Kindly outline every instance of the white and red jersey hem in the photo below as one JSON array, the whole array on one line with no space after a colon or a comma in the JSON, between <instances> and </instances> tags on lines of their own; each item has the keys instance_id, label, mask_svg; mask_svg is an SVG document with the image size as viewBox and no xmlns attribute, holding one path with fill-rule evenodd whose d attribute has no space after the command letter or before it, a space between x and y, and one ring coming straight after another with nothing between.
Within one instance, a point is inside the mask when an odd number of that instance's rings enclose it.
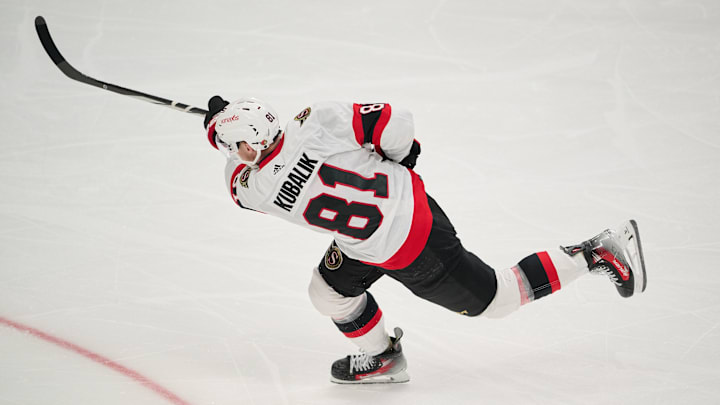
<instances>
[{"instance_id":1,"label":"white and red jersey hem","mask_svg":"<svg viewBox=\"0 0 720 405\"><path fill-rule=\"evenodd\" d=\"M413 171L408 169L411 175L414 201L414 208L412 222L410 230L404 242L401 246L391 258L381 263L375 263L363 261L363 263L380 267L389 270L398 270L409 266L420 254L426 245L432 228L433 219L428 202L427 197L422 179Z\"/></svg>"}]
</instances>

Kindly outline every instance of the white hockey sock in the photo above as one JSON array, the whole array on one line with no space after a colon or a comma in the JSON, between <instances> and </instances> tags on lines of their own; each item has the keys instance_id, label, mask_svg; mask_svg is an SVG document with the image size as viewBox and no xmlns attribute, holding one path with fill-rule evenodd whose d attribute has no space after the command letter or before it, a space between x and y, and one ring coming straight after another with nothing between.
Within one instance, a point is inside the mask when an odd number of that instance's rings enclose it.
<instances>
[{"instance_id":1,"label":"white hockey sock","mask_svg":"<svg viewBox=\"0 0 720 405\"><path fill-rule=\"evenodd\" d=\"M343 319L332 318L339 330L361 349L370 355L376 355L385 351L388 347L390 342L388 333L385 329L383 315L372 295L368 292L366 292L365 306L350 317Z\"/></svg>"},{"instance_id":2,"label":"white hockey sock","mask_svg":"<svg viewBox=\"0 0 720 405\"><path fill-rule=\"evenodd\" d=\"M371 294L367 292L358 296L352 297L343 296L335 291L332 287L328 285L320 274L318 268L315 268L308 290L310 298L313 304L320 313L330 317L343 334L347 337L361 349L370 355L374 355L384 352L390 344L389 335L385 329L383 316L381 311Z\"/></svg>"},{"instance_id":3,"label":"white hockey sock","mask_svg":"<svg viewBox=\"0 0 720 405\"><path fill-rule=\"evenodd\" d=\"M496 296L482 315L491 318L498 318L503 317L513 312L523 305L559 290L581 276L589 272L584 258L580 255L571 257L558 248L546 251L535 253L523 259L515 266L496 272L497 284Z\"/></svg>"}]
</instances>

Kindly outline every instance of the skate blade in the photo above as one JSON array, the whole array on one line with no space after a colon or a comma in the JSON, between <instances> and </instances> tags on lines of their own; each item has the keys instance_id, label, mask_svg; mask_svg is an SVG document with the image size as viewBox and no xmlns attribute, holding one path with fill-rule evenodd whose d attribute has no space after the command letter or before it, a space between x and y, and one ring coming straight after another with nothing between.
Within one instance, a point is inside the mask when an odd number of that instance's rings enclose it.
<instances>
[{"instance_id":1,"label":"skate blade","mask_svg":"<svg viewBox=\"0 0 720 405\"><path fill-rule=\"evenodd\" d=\"M646 271L639 231L636 221L631 219L620 227L620 232L625 244L624 250L631 263L631 268L635 281L634 292L644 292L647 285Z\"/></svg>"},{"instance_id":2,"label":"skate blade","mask_svg":"<svg viewBox=\"0 0 720 405\"><path fill-rule=\"evenodd\" d=\"M390 375L384 375L376 376L360 380L346 381L348 380L340 380L332 377L330 381L334 383L341 384L386 384L403 383L408 382L410 378L407 372L403 370L403 371Z\"/></svg>"}]
</instances>

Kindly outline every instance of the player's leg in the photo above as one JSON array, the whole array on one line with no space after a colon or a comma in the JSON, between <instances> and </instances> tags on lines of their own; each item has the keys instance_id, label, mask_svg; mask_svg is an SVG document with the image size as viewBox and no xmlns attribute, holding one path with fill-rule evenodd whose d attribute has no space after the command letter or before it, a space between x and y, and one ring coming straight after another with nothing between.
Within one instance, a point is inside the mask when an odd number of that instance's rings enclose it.
<instances>
[{"instance_id":1,"label":"player's leg","mask_svg":"<svg viewBox=\"0 0 720 405\"><path fill-rule=\"evenodd\" d=\"M559 290L580 276L588 273L586 265L577 262L559 249L532 254L511 268L495 271L476 256L459 245L457 248L459 260L454 263L440 262L432 252L423 252L420 261L413 262L412 271L401 270L396 273L387 272L390 276L399 280L417 295L462 315L473 316L481 315L493 318L503 317L517 310L520 306Z\"/></svg>"},{"instance_id":2,"label":"player's leg","mask_svg":"<svg viewBox=\"0 0 720 405\"><path fill-rule=\"evenodd\" d=\"M457 237L453 225L434 199L428 196L428 203L433 216L432 229L425 247L417 259L409 267L398 270L383 270L385 274L399 281L419 297L461 314L471 316L476 316L483 312L493 299L496 289L496 280L495 271L476 256L465 249Z\"/></svg>"},{"instance_id":3,"label":"player's leg","mask_svg":"<svg viewBox=\"0 0 720 405\"><path fill-rule=\"evenodd\" d=\"M433 216L433 227L427 244L420 256L406 269L384 272L401 282L417 295L451 310L469 316L483 315L494 318L502 317L516 310L522 305L556 292L579 277L592 272L601 272L610 276L623 297L632 295L633 291L643 291L645 283L645 272L637 226L632 220L624 224L616 231L607 230L595 237L578 245L547 250L529 255L514 266L497 272L462 246L450 221L434 200L428 196L428 200Z\"/></svg>"},{"instance_id":4,"label":"player's leg","mask_svg":"<svg viewBox=\"0 0 720 405\"><path fill-rule=\"evenodd\" d=\"M383 352L388 347L388 334L385 329L383 314L373 296L362 287L360 281L358 286L345 290L337 286L338 276L332 277L328 280L321 269L316 267L313 271L313 275L309 287L309 295L314 306L322 314L330 317L336 327L348 338L361 349L370 354L377 354ZM345 283L355 278L348 276ZM372 273L370 276L376 279L378 275Z\"/></svg>"},{"instance_id":5,"label":"player's leg","mask_svg":"<svg viewBox=\"0 0 720 405\"><path fill-rule=\"evenodd\" d=\"M348 356L335 362L331 368L332 382L343 383L404 382L409 379L405 372L406 364L399 341L403 331L396 328L394 337L390 337L385 329L382 311L372 295L366 290L383 274L376 268L344 256L337 246L333 243L318 267L314 268L309 290L311 300L320 313L330 317L338 329L362 350L360 354Z\"/></svg>"},{"instance_id":6,"label":"player's leg","mask_svg":"<svg viewBox=\"0 0 720 405\"><path fill-rule=\"evenodd\" d=\"M516 265L496 272L497 286L495 297L482 315L491 318L501 318L515 311L524 305L535 300L556 292L581 276L588 273L588 269L584 259L576 260L558 248L532 254L526 257Z\"/></svg>"},{"instance_id":7,"label":"player's leg","mask_svg":"<svg viewBox=\"0 0 720 405\"><path fill-rule=\"evenodd\" d=\"M628 297L645 290L646 278L644 262L637 224L632 220L621 225L615 230L606 230L594 237L577 245L559 248L533 254L525 258L513 267L497 272L497 289L495 298L482 315L492 318L500 318L513 312L523 305L558 291L582 275L593 273L606 274L614 284L621 296Z\"/></svg>"}]
</instances>

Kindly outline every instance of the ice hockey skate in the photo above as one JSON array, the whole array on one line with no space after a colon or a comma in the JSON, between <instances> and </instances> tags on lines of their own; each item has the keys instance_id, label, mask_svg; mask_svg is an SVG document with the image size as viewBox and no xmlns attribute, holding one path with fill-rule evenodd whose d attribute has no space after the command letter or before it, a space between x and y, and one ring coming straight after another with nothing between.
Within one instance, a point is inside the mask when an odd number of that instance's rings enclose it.
<instances>
[{"instance_id":1,"label":"ice hockey skate","mask_svg":"<svg viewBox=\"0 0 720 405\"><path fill-rule=\"evenodd\" d=\"M334 362L331 368L332 382L342 384L360 384L383 383L401 383L409 381L409 376L406 371L407 364L400 344L400 340L403 334L402 330L396 327L394 330L396 336L390 338L390 347L384 352L375 356L370 356L363 352L356 355L350 355Z\"/></svg>"},{"instance_id":2,"label":"ice hockey skate","mask_svg":"<svg viewBox=\"0 0 720 405\"><path fill-rule=\"evenodd\" d=\"M645 266L641 243L637 224L635 220L629 220L619 226L617 230L608 229L596 236L578 245L562 247L565 252L572 256L578 253L582 252L587 262L591 273L606 274L614 284L622 297L629 297L636 293L640 293L645 290L647 283Z\"/></svg>"}]
</instances>

